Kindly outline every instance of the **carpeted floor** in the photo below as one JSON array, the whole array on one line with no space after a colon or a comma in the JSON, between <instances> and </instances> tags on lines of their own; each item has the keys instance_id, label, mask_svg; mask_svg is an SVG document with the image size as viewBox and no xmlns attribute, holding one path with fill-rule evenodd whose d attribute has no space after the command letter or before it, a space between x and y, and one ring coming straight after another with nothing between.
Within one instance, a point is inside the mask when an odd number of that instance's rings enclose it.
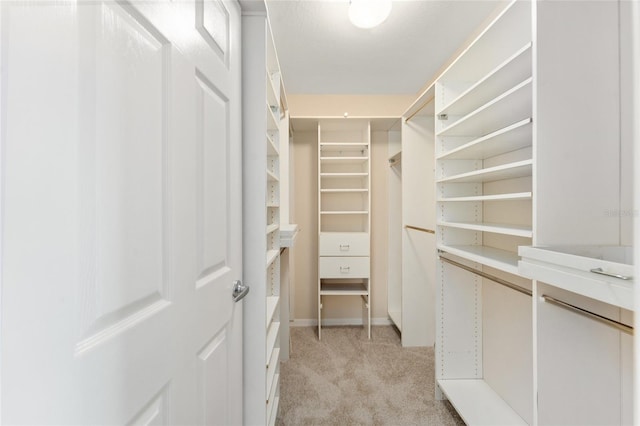
<instances>
[{"instance_id":1,"label":"carpeted floor","mask_svg":"<svg viewBox=\"0 0 640 426\"><path fill-rule=\"evenodd\" d=\"M434 393L434 357L433 348L402 348L398 334L392 326L372 327L372 339L368 341L364 327L323 327L322 341L318 341L315 327L291 327L292 350L290 359L281 364L279 413L276 424L284 426L307 425L465 425L449 403L435 400Z\"/></svg>"}]
</instances>

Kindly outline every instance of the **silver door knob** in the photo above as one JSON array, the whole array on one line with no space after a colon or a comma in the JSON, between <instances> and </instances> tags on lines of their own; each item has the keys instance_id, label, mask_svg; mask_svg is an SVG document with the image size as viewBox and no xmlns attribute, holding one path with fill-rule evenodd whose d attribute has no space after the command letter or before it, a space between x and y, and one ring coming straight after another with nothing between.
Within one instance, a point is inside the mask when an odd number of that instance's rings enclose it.
<instances>
[{"instance_id":1,"label":"silver door knob","mask_svg":"<svg viewBox=\"0 0 640 426\"><path fill-rule=\"evenodd\" d=\"M236 280L233 284L232 297L234 302L237 302L241 300L248 294L250 289L249 286L244 286L240 280Z\"/></svg>"}]
</instances>

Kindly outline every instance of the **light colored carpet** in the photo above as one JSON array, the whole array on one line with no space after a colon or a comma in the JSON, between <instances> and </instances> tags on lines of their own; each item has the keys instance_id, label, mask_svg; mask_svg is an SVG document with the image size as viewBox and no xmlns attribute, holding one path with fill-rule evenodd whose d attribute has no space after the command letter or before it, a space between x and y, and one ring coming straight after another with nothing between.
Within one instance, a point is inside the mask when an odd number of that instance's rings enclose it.
<instances>
[{"instance_id":1,"label":"light colored carpet","mask_svg":"<svg viewBox=\"0 0 640 426\"><path fill-rule=\"evenodd\" d=\"M434 391L434 348L402 348L397 331L391 326L372 327L372 339L368 341L364 327L323 327L322 341L318 341L315 327L291 327L292 352L290 359L281 364L279 413L276 424L284 426L307 425L465 425L449 403L435 400Z\"/></svg>"}]
</instances>

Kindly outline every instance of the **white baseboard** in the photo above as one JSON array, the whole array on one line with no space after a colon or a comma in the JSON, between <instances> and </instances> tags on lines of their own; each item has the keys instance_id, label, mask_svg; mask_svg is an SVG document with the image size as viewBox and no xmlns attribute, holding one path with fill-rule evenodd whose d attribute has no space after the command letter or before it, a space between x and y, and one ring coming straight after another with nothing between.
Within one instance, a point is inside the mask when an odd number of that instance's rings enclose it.
<instances>
[{"instance_id":1,"label":"white baseboard","mask_svg":"<svg viewBox=\"0 0 640 426\"><path fill-rule=\"evenodd\" d=\"M333 319L324 319L322 323L323 326L331 326L354 325L363 325L364 323L362 318L335 318ZM290 322L290 327L303 327L318 326L318 319L296 319ZM371 326L386 326L393 325L393 322L388 318L371 318Z\"/></svg>"}]
</instances>

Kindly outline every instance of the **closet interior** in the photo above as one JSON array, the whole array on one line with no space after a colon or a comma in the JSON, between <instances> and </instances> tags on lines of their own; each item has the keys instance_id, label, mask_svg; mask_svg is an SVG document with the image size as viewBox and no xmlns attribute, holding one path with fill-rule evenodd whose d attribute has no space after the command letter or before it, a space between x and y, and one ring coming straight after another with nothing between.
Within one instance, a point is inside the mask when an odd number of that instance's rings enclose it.
<instances>
[{"instance_id":1,"label":"closet interior","mask_svg":"<svg viewBox=\"0 0 640 426\"><path fill-rule=\"evenodd\" d=\"M511 2L437 75L401 116L291 116L290 139L291 219L303 229L295 249L291 318L294 325L316 325L319 340L326 325L363 325L369 339L372 324L392 324L397 328L403 346L434 346L437 398L448 399L467 424L632 424L633 316L632 219L623 213L632 211L632 133L630 57L630 6L624 2L536 2L516 0Z\"/></svg>"}]
</instances>

